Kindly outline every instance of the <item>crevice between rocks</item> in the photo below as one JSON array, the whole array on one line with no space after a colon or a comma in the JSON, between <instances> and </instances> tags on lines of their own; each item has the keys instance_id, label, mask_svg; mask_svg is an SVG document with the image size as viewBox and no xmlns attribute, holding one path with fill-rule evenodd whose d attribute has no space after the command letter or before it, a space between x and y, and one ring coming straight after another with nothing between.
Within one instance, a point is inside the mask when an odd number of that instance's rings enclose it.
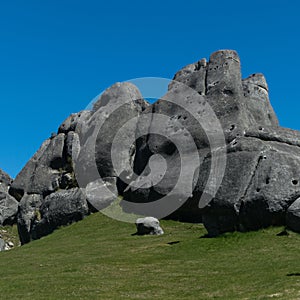
<instances>
[{"instance_id":1,"label":"crevice between rocks","mask_svg":"<svg viewBox=\"0 0 300 300\"><path fill-rule=\"evenodd\" d=\"M268 142L276 142L292 146L300 147L300 143L299 145L297 142L295 142L284 140L278 137L279 138L275 137L262 136L260 135L258 136L254 134L248 133L246 131L245 136L245 137L249 137L257 139Z\"/></svg>"},{"instance_id":2,"label":"crevice between rocks","mask_svg":"<svg viewBox=\"0 0 300 300\"><path fill-rule=\"evenodd\" d=\"M261 161L263 160L263 156L262 153L261 153L258 158L253 170L250 178L246 188L245 189L243 194L240 198L240 199L235 207L235 208L237 211L238 214L240 209L240 208L251 186L256 175L256 173ZM237 206L238 204L238 208Z\"/></svg>"}]
</instances>

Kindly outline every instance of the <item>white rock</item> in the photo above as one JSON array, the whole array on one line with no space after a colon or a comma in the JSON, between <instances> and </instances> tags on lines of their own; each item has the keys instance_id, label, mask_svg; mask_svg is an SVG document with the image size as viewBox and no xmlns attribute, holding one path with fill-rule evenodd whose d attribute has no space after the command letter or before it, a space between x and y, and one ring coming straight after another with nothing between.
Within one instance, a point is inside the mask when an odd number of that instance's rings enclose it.
<instances>
[{"instance_id":1,"label":"white rock","mask_svg":"<svg viewBox=\"0 0 300 300\"><path fill-rule=\"evenodd\" d=\"M137 230L137 234L140 235L150 234L151 235L160 235L164 234L164 232L160 226L159 220L157 218L151 217L144 217L146 218L141 218L137 219L136 224Z\"/></svg>"}]
</instances>

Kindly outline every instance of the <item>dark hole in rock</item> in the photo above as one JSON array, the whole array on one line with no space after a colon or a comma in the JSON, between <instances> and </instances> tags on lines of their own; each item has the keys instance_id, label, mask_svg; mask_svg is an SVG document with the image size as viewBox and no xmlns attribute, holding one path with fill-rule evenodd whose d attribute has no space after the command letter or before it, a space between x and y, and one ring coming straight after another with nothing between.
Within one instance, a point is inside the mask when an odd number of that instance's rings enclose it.
<instances>
[{"instance_id":1,"label":"dark hole in rock","mask_svg":"<svg viewBox=\"0 0 300 300\"><path fill-rule=\"evenodd\" d=\"M50 166L51 168L57 170L61 168L63 168L64 164L64 160L61 158L55 158L51 161Z\"/></svg>"},{"instance_id":2,"label":"dark hole in rock","mask_svg":"<svg viewBox=\"0 0 300 300\"><path fill-rule=\"evenodd\" d=\"M266 184L269 184L270 182L270 178L268 176L266 179Z\"/></svg>"},{"instance_id":3,"label":"dark hole in rock","mask_svg":"<svg viewBox=\"0 0 300 300\"><path fill-rule=\"evenodd\" d=\"M296 179L292 180L292 184L295 185L299 184L298 183L298 180L294 180Z\"/></svg>"},{"instance_id":4,"label":"dark hole in rock","mask_svg":"<svg viewBox=\"0 0 300 300\"><path fill-rule=\"evenodd\" d=\"M235 125L233 125L235 124L231 125L230 130L231 131L233 131L235 129Z\"/></svg>"},{"instance_id":5,"label":"dark hole in rock","mask_svg":"<svg viewBox=\"0 0 300 300\"><path fill-rule=\"evenodd\" d=\"M175 145L175 144L170 141L166 141L163 145L161 151L162 149L162 152L167 154L169 155L173 154L176 150L177 149Z\"/></svg>"},{"instance_id":6,"label":"dark hole in rock","mask_svg":"<svg viewBox=\"0 0 300 300\"><path fill-rule=\"evenodd\" d=\"M228 95L233 95L233 92L231 90L225 89L223 90L223 94Z\"/></svg>"},{"instance_id":7,"label":"dark hole in rock","mask_svg":"<svg viewBox=\"0 0 300 300\"><path fill-rule=\"evenodd\" d=\"M261 127L257 128L261 131L263 130L263 127L259 126Z\"/></svg>"},{"instance_id":8,"label":"dark hole in rock","mask_svg":"<svg viewBox=\"0 0 300 300\"><path fill-rule=\"evenodd\" d=\"M260 190L262 189L258 188L257 187L256 192L260 192Z\"/></svg>"}]
</instances>

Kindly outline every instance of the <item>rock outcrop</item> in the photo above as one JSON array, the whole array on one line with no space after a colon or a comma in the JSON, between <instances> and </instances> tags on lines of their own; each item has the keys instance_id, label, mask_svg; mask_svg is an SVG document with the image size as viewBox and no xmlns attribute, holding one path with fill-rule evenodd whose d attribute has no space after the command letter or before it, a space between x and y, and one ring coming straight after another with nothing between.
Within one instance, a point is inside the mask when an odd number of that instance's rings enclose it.
<instances>
[{"instance_id":1,"label":"rock outcrop","mask_svg":"<svg viewBox=\"0 0 300 300\"><path fill-rule=\"evenodd\" d=\"M17 176L8 192L19 201L19 209L17 217L17 221L20 238L22 245L33 239L37 239L50 233L58 227L80 220L91 212L102 209L107 206L118 197L118 189L122 190L122 186L117 183L118 177L110 159L110 149L117 131L120 126L129 119L137 117L148 104L144 101L136 87L128 83L117 83L100 96L90 111L86 110L70 116L60 125L57 134L52 136L43 143L41 147ZM119 153L125 166L129 166L133 164L134 148ZM97 181L100 173L103 180ZM130 172L124 167L124 172ZM123 143L121 138L119 143Z\"/></svg>"},{"instance_id":2,"label":"rock outcrop","mask_svg":"<svg viewBox=\"0 0 300 300\"><path fill-rule=\"evenodd\" d=\"M142 114L157 113L166 115L176 122L165 128L163 139L152 132L156 131L155 127L160 126L154 116L147 126L149 134L138 142L135 168L141 174L151 157L153 166L162 155L167 162L168 171L161 181L154 186L149 182L137 189L129 186L125 192L125 197L128 201L137 202L157 201L168 194L174 188L180 172L180 154L169 140L175 136L184 143L184 133L177 129L182 126L189 131L194 140L202 162L197 171L198 179L188 200L174 213L170 217L185 221L203 222L210 236L215 236L224 232L238 230L253 230L272 225L285 225L286 213L289 207L300 195L300 180L299 173L300 163L299 132L279 127L278 121L269 101L267 83L262 74L254 74L243 80L241 79L240 60L236 52L226 50L213 53L208 63L205 59L184 68L175 75L174 80L170 86L169 93ZM205 103L212 107L223 129L225 139L226 157L226 166L220 187L216 194L211 194L211 201L204 207L199 207L199 201L205 191L212 184L208 179L212 163L212 146L207 137L207 131L196 122L193 114L187 113L187 108L199 114L201 119L206 119ZM176 98L181 106L163 100ZM186 89L186 85L195 90L198 94ZM161 176L158 172L150 178Z\"/></svg>"},{"instance_id":3,"label":"rock outcrop","mask_svg":"<svg viewBox=\"0 0 300 300\"><path fill-rule=\"evenodd\" d=\"M108 207L120 194L124 198L121 205L125 212L148 215L158 218L166 217L182 221L203 222L210 236L215 236L225 232L237 230L243 231L254 230L272 225L287 225L295 231L300 231L299 209L300 185L300 132L280 127L277 118L269 100L267 82L262 74L254 74L242 80L239 55L231 49L214 52L208 61L204 59L185 67L176 74L166 95L152 105L143 99L137 87L129 83L117 83L103 93L95 103L92 109L73 114L60 125L57 134L46 140L12 183L10 178L0 172L0 181L4 182L6 187L0 194L6 197L5 203L16 202L11 196L20 201L17 219L20 237L23 244L50 233L58 227L81 219L90 213Z\"/></svg>"},{"instance_id":4,"label":"rock outcrop","mask_svg":"<svg viewBox=\"0 0 300 300\"><path fill-rule=\"evenodd\" d=\"M0 226L6 225L10 225L14 223L15 223L18 209L18 203L13 197L9 195L9 189L12 182L12 180L9 175L4 172L0 169Z\"/></svg>"}]
</instances>

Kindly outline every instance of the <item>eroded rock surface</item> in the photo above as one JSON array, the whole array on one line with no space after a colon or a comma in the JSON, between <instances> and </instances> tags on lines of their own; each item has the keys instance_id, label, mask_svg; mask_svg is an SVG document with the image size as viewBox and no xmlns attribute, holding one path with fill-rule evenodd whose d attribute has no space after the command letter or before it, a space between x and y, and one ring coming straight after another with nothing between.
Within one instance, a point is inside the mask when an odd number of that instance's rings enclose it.
<instances>
[{"instance_id":1,"label":"eroded rock surface","mask_svg":"<svg viewBox=\"0 0 300 300\"><path fill-rule=\"evenodd\" d=\"M166 95L152 105L145 101L138 88L129 83L117 83L105 91L94 104L92 109L73 114L60 125L57 133L46 141L13 181L6 175L0 172L0 222L12 222L9 209L5 211L2 206L19 207L17 218L20 236L23 244L48 234L60 226L77 221L90 213L107 207L120 195L125 196L121 204L125 212L148 215L158 218L166 217L182 221L203 222L211 237L225 232L237 230L243 231L254 230L272 225L287 225L295 231L300 231L299 209L300 183L300 132L280 127L275 113L270 103L266 79L259 73L242 79L239 55L233 50L221 50L212 54L208 61L204 59L183 68L175 75Z\"/></svg>"},{"instance_id":2,"label":"eroded rock surface","mask_svg":"<svg viewBox=\"0 0 300 300\"><path fill-rule=\"evenodd\" d=\"M124 197L130 202L142 203L161 199L169 194L175 186L183 167L180 163L182 153L170 140L176 138L178 144L185 144L183 128L187 129L194 139L201 162L197 170L193 165L189 170L195 171L192 194L185 203L169 217L184 221L203 222L210 236L215 236L224 232L238 230L244 231L257 229L272 225L285 225L287 208L300 196L300 179L298 171L300 167L299 132L279 127L278 121L269 100L267 82L262 74L254 74L245 79L241 78L240 59L235 51L223 50L212 54L208 62L204 59L181 70L175 75L174 80L181 83L172 82L169 87L169 93L142 113L141 120L145 114L160 113L168 116L169 120L162 131L163 137L152 133L161 126L154 116L148 122L144 121L139 125L145 131L144 127L148 127L148 135L138 140L135 168L140 175L144 173L150 159L153 167L162 155L168 167L167 171L157 185L150 184L154 178L161 176L158 170L154 170L152 176L138 188L128 186ZM195 113L206 122L207 103L212 108L223 129L225 139L226 157L226 169L218 192L211 195L211 201L204 207L199 208L199 202L205 190L213 190L208 179L212 166L212 154L214 150L207 134L209 128L195 120ZM185 194L183 190L175 199L169 199L175 202ZM160 211L152 212L153 217L159 217ZM192 148L183 153L191 155ZM130 205L123 205L127 211ZM187 90L186 85L193 89Z\"/></svg>"},{"instance_id":3,"label":"eroded rock surface","mask_svg":"<svg viewBox=\"0 0 300 300\"><path fill-rule=\"evenodd\" d=\"M6 225L10 225L14 223L15 223L18 209L18 203L15 198L9 195L9 190L10 186L12 183L12 178L10 178L10 176L0 169L0 226Z\"/></svg>"},{"instance_id":4,"label":"eroded rock surface","mask_svg":"<svg viewBox=\"0 0 300 300\"><path fill-rule=\"evenodd\" d=\"M17 176L8 192L19 201L19 209L17 220L20 238L23 245L33 239L37 239L50 233L60 226L75 222L92 212L106 207L118 197L118 190L123 190L127 184L118 183L119 174L114 167L110 155L112 146L116 133L128 120L138 117L149 104L143 100L141 94L134 85L127 83L117 83L103 93L95 103L92 109L73 114L64 121L59 127L57 135L53 135L43 143L41 147ZM132 167L135 153L134 136L137 120L135 120L126 134L120 136L115 151L116 155L120 156L120 163L119 170L127 174L132 173ZM130 140L130 147L118 147L127 144ZM100 182L96 182L100 175L104 179Z\"/></svg>"}]
</instances>

